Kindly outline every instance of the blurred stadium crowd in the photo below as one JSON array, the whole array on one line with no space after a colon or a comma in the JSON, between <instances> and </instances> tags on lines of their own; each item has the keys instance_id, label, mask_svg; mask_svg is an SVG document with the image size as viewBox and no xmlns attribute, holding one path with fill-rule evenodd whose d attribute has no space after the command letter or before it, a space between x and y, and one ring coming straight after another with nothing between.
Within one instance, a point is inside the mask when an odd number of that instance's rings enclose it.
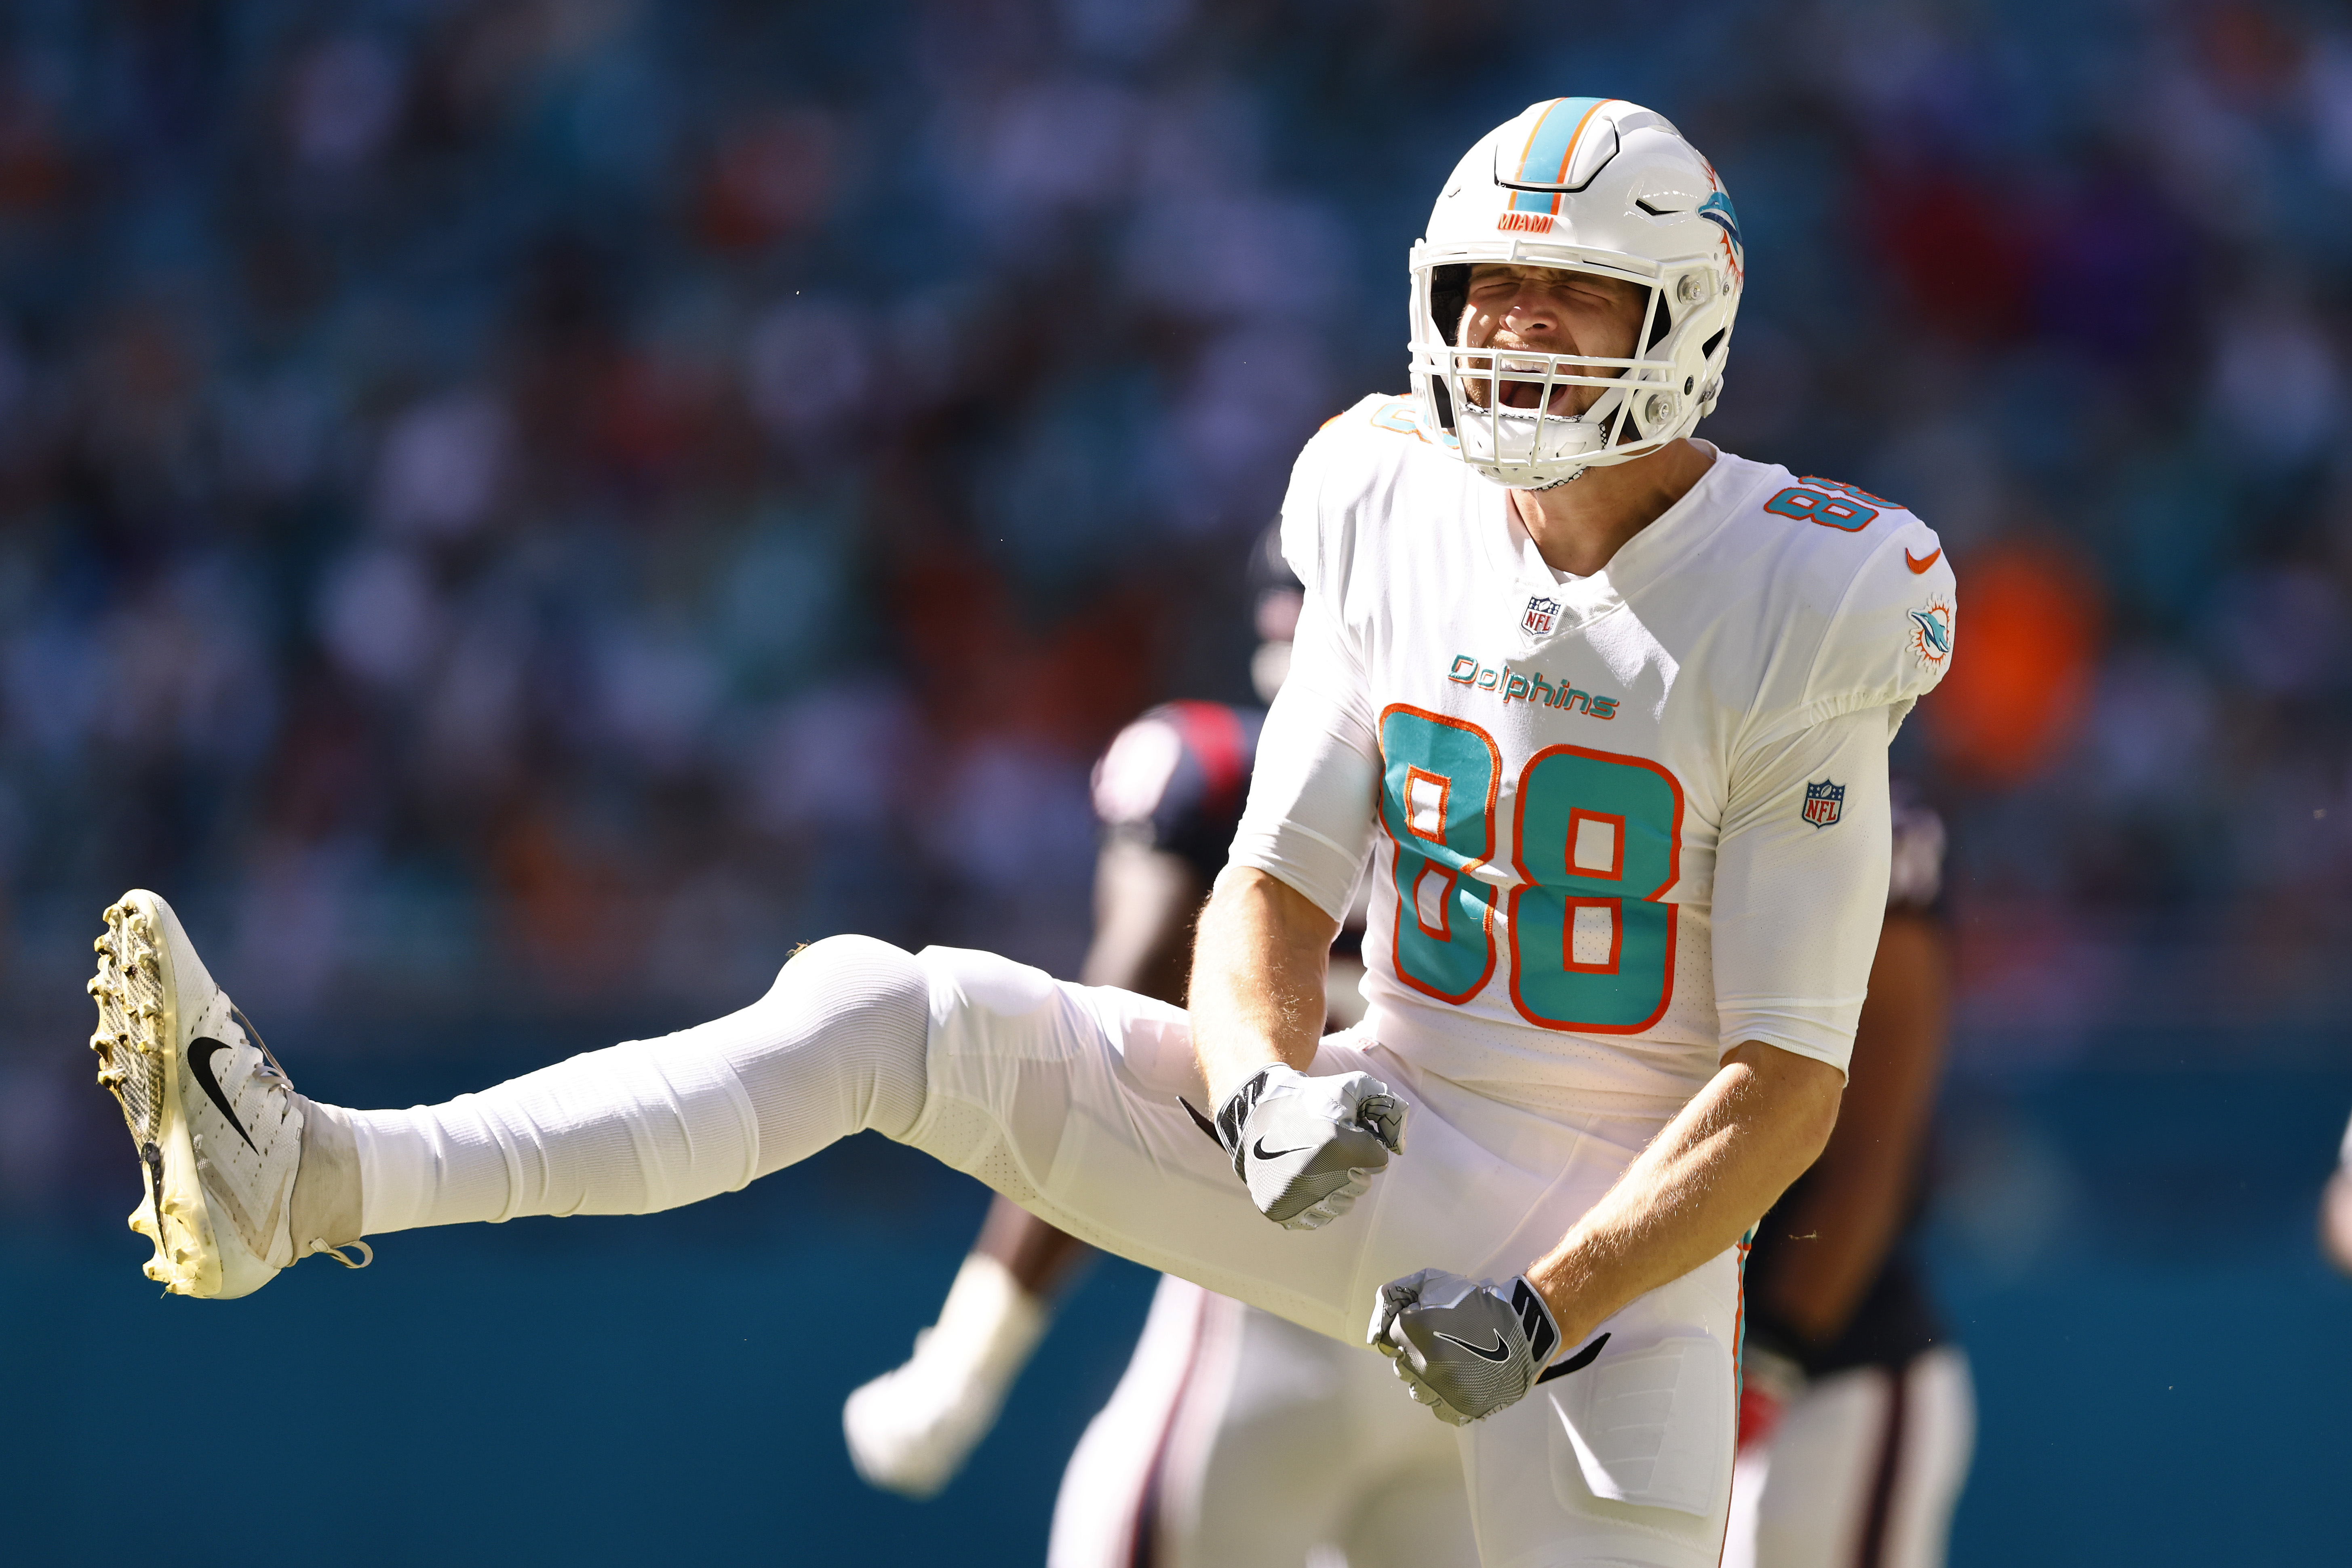
<instances>
[{"instance_id":1,"label":"blurred stadium crowd","mask_svg":"<svg viewBox=\"0 0 2352 1568\"><path fill-rule=\"evenodd\" d=\"M0 21L0 953L10 992L74 1008L98 908L124 884L153 884L188 910L238 998L265 1020L339 1004L452 1015L493 1000L576 1009L753 995L792 943L841 929L988 946L1070 970L1089 919L1088 760L1121 721L1158 696L1246 695L1244 556L1304 436L1364 392L1404 390L1404 251L1459 149L1535 98L1601 91L1661 107L1717 159L1745 221L1752 267L1723 412L1701 434L1911 504L1941 530L1963 577L1963 658L1905 739L1907 765L1956 825L1968 1015L2045 1053L2091 1020L2305 1022L2345 1017L2347 661L2352 518L2345 358L2352 268L2352 26L2320 5L1999 0L1575 8L1500 0L878 0L856 7L593 0L160 0L113 7L17 0Z\"/></svg>"}]
</instances>

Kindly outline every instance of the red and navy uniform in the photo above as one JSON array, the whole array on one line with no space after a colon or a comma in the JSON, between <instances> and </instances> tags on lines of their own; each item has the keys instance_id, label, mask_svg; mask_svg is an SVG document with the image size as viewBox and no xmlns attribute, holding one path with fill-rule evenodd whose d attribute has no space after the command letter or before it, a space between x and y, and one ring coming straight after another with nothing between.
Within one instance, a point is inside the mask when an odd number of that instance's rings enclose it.
<instances>
[{"instance_id":1,"label":"red and navy uniform","mask_svg":"<svg viewBox=\"0 0 2352 1568\"><path fill-rule=\"evenodd\" d=\"M1095 770L1097 811L1112 835L1185 860L1207 883L1223 869L1244 801L1265 709L1201 701L1174 701L1156 706L1136 719L1116 738Z\"/></svg>"},{"instance_id":2,"label":"red and navy uniform","mask_svg":"<svg viewBox=\"0 0 2352 1568\"><path fill-rule=\"evenodd\" d=\"M1899 1369L1924 1351L1951 1339L1932 1301L1917 1256L1927 1204L1924 1173L1915 1163L1907 1218L1902 1231L1843 1333L1828 1343L1811 1343L1780 1322L1763 1302L1773 1293L1764 1287L1777 1269L1797 1265L1801 1251L1768 1212L1748 1261L1748 1337L1750 1342L1786 1356L1813 1378L1863 1365ZM1941 819L1898 779L1894 787L1894 853L1887 913L1946 920L1944 889L1945 831ZM1794 1208L1813 1178L1810 1172L1789 1189L1776 1208Z\"/></svg>"}]
</instances>

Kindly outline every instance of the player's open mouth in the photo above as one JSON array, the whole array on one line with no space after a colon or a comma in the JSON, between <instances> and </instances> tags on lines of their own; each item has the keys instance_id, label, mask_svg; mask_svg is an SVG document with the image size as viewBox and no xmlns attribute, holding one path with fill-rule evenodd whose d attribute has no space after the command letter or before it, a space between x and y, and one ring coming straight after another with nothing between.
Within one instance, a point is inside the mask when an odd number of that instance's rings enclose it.
<instances>
[{"instance_id":1,"label":"player's open mouth","mask_svg":"<svg viewBox=\"0 0 2352 1568\"><path fill-rule=\"evenodd\" d=\"M1505 407L1532 411L1541 404L1553 413L1567 414L1571 388L1565 385L1554 386L1548 401L1544 397L1540 382L1518 381L1505 379L1500 385L1500 401Z\"/></svg>"},{"instance_id":2,"label":"player's open mouth","mask_svg":"<svg viewBox=\"0 0 2352 1568\"><path fill-rule=\"evenodd\" d=\"M1475 361L1464 364L1463 381L1466 400L1474 406L1486 407L1491 396L1505 408L1533 412L1540 406L1556 416L1571 417L1574 413L1574 383L1555 383L1547 399L1543 385L1546 371L1543 361L1516 361L1507 357L1502 361L1499 379L1490 379L1494 371L1489 362Z\"/></svg>"}]
</instances>

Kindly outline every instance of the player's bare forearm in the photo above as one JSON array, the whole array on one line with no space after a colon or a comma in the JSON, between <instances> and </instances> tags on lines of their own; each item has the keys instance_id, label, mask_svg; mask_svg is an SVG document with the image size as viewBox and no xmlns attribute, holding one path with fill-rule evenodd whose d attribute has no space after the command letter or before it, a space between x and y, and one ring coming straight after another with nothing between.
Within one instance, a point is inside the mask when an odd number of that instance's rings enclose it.
<instances>
[{"instance_id":1,"label":"player's bare forearm","mask_svg":"<svg viewBox=\"0 0 2352 1568\"><path fill-rule=\"evenodd\" d=\"M1896 913L1886 919L1872 972L1839 1123L1801 1194L1774 1212L1769 1224L1798 1242L1782 1249L1771 1278L1762 1282L1773 1312L1794 1330L1819 1343L1842 1333L1892 1246L1913 1196L1913 1174L1930 1119L1948 1034L1948 979L1946 938L1939 925L1926 916Z\"/></svg>"},{"instance_id":2,"label":"player's bare forearm","mask_svg":"<svg viewBox=\"0 0 2352 1568\"><path fill-rule=\"evenodd\" d=\"M1194 1047L1213 1104L1218 1104L1255 1071L1278 1061L1304 1071L1316 1056L1323 1019L1325 967L1339 923L1290 886L1255 869L1239 868L1221 878L1200 920L1189 994Z\"/></svg>"},{"instance_id":3,"label":"player's bare forearm","mask_svg":"<svg viewBox=\"0 0 2352 1568\"><path fill-rule=\"evenodd\" d=\"M1843 1079L1836 1068L1752 1040L1729 1051L1715 1075L1557 1247L1526 1270L1553 1312L1568 1347L1588 1340L1598 1324L1639 1296L1694 1270L1734 1243L1820 1154L1836 1122Z\"/></svg>"}]
</instances>

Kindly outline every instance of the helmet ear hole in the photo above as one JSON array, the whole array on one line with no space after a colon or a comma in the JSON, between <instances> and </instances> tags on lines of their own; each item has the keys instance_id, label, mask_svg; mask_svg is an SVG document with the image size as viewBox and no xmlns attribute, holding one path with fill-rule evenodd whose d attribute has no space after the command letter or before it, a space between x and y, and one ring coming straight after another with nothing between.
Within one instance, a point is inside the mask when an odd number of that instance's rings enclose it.
<instances>
[{"instance_id":1,"label":"helmet ear hole","mask_svg":"<svg viewBox=\"0 0 2352 1568\"><path fill-rule=\"evenodd\" d=\"M1431 274L1429 308L1433 325L1446 346L1456 347L1461 320L1465 308L1471 267L1465 264L1443 266L1433 268Z\"/></svg>"}]
</instances>

